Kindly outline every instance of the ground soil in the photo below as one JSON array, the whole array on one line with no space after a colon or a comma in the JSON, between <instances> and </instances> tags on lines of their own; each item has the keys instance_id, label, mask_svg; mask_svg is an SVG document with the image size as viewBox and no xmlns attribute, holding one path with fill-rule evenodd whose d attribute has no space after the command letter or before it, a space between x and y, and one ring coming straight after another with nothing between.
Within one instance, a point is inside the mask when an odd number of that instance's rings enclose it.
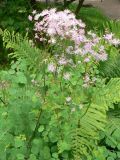
<instances>
[{"instance_id":1,"label":"ground soil","mask_svg":"<svg viewBox=\"0 0 120 160\"><path fill-rule=\"evenodd\" d=\"M102 3L101 0L85 0L85 3L83 4L89 4L99 8L109 17L113 19L120 19L120 0L102 0Z\"/></svg>"}]
</instances>

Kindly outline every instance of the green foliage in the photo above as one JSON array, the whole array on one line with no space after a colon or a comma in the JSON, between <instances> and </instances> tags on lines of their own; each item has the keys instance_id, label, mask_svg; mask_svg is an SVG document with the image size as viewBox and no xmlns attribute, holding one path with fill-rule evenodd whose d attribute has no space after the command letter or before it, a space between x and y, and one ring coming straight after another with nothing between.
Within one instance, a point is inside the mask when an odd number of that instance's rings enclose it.
<instances>
[{"instance_id":1,"label":"green foliage","mask_svg":"<svg viewBox=\"0 0 120 160\"><path fill-rule=\"evenodd\" d=\"M22 37L19 33L15 34L15 32L12 32L12 35L9 31L5 30L5 31L0 30L0 34L2 35L3 39L3 44L6 48L10 50L9 56L10 58L16 60L14 59L19 59L19 61L21 61L24 59L24 63L20 65L24 65L25 65L29 67L29 70L34 68L35 69L39 69L36 67L40 67L41 63L40 65L38 65L41 58L42 60L42 54L45 54L41 52L42 51L35 47L34 46L34 42L32 40L28 40L27 35L24 37ZM18 67L15 65L17 64L13 65L13 69L14 68ZM18 62L18 63L19 64L21 62ZM26 60L27 58L27 62ZM34 62L33 60L34 58ZM24 66L20 66L22 67Z\"/></svg>"},{"instance_id":2,"label":"green foliage","mask_svg":"<svg viewBox=\"0 0 120 160\"><path fill-rule=\"evenodd\" d=\"M6 70L4 69L0 69L0 159L3 160L120 160L120 115L119 111L120 93L120 58L119 49L114 47L107 47L109 55L108 61L100 64L98 71L93 63L93 72L98 72L99 76L105 77L107 79L99 79L99 82L87 89L81 87L83 83L81 76L82 77L86 69L82 66L77 70L72 71L75 76L71 79L69 84L59 77L57 81L56 75L50 75L47 71L47 64L51 58L51 51L42 47L37 48L32 40L30 40L27 36L22 36L15 31L19 31L23 34L26 33L26 28L30 26L27 17L32 8L30 1L18 0L17 1L9 0L0 2L0 20L1 18L0 27L3 29L8 28L11 32L0 30L1 39L0 40L0 62L5 62L7 54L11 61L10 68ZM90 8L83 7L77 17L80 18L88 25L87 29L99 31L103 34L105 30L115 33L116 37L120 38L119 30L120 25L119 21L111 21L101 13L98 9L90 7ZM48 6L42 3L38 3L33 7L41 11L43 8L55 6L54 5ZM72 98L73 103L67 103L66 98L69 94ZM52 52L62 52L57 48L51 48ZM74 4L70 5L70 10L75 10L76 5ZM62 8L59 4L58 8Z\"/></svg>"},{"instance_id":3,"label":"green foliage","mask_svg":"<svg viewBox=\"0 0 120 160\"><path fill-rule=\"evenodd\" d=\"M120 49L119 45L117 50L114 46L113 46L109 48L107 52L109 53L109 56L108 61L104 62L106 63L101 63L99 69L102 76L110 78L115 77L120 77ZM108 21L104 23L103 24L104 29L102 30L100 34L104 34L105 32L112 33L118 38L120 38L120 21L111 20L109 21Z\"/></svg>"},{"instance_id":4,"label":"green foliage","mask_svg":"<svg viewBox=\"0 0 120 160\"><path fill-rule=\"evenodd\" d=\"M28 16L29 14L32 10L32 5L30 4L30 0L4 0L0 1L0 28L5 29L7 29L12 32L14 30L16 32L21 32L21 34L25 34L28 29L29 27L30 29L30 24L28 20ZM10 61L8 57L9 51L4 48L3 45L2 38L0 35L0 64L5 65L9 65Z\"/></svg>"},{"instance_id":5,"label":"green foliage","mask_svg":"<svg viewBox=\"0 0 120 160\"><path fill-rule=\"evenodd\" d=\"M114 160L118 159L117 160L120 158L120 133L119 135L120 131L120 119L119 106L117 106L117 107L114 111L113 108L110 112L109 111L107 124L105 132L103 132L99 135L101 135L101 144L105 146L106 146L106 153L107 153L106 155L107 159L111 159L110 158Z\"/></svg>"},{"instance_id":6,"label":"green foliage","mask_svg":"<svg viewBox=\"0 0 120 160\"><path fill-rule=\"evenodd\" d=\"M108 60L104 63L100 63L99 70L101 75L104 77L110 78L115 77L120 77L120 59L119 61L120 57L120 46L117 47L117 48L114 46L110 46L112 47L107 48L107 52L109 53ZM108 31L107 32L111 33L111 32L115 34L115 36L119 38L119 24L118 22L114 22L112 21L105 24L108 24L104 26L105 28L103 29Z\"/></svg>"},{"instance_id":7,"label":"green foliage","mask_svg":"<svg viewBox=\"0 0 120 160\"><path fill-rule=\"evenodd\" d=\"M114 47L110 47L112 48L109 48L108 53L109 51L109 57L107 62L103 63L101 63L99 68L100 72L102 75L102 76L111 78L114 77L120 77L120 51Z\"/></svg>"},{"instance_id":8,"label":"green foliage","mask_svg":"<svg viewBox=\"0 0 120 160\"><path fill-rule=\"evenodd\" d=\"M89 148L89 149L93 147L94 149L94 145L96 144L92 143L100 137L96 134L99 134L98 130L103 130L103 134L106 120L106 110L108 109L108 105L110 108L113 103L118 103L120 100L120 93L115 91L119 91L120 89L120 79L114 78L115 79L111 79L109 83L104 87L99 90L95 90L95 95L93 94L92 104L91 105L87 110L86 114L81 118L80 119L80 125L78 129L76 129L73 135L74 140L73 141L74 143L73 148L73 152L75 149L75 159L80 159L79 156L80 154L85 155L89 154L87 149ZM117 130L117 128L115 125L113 129L111 126L108 126L109 128L114 130L115 129ZM110 130L107 130L107 133L111 134ZM108 123L111 125L111 124L108 119ZM115 134L119 133L118 130ZM109 137L112 139L112 138L110 135ZM118 141L120 140L118 136ZM95 96L96 94L97 92L97 96ZM119 127L118 128L119 130ZM106 135L106 132L105 133Z\"/></svg>"},{"instance_id":9,"label":"green foliage","mask_svg":"<svg viewBox=\"0 0 120 160\"><path fill-rule=\"evenodd\" d=\"M0 72L0 119L1 123L0 128L0 155L1 159L12 160L22 160L26 159L35 160L57 160L61 159L66 160L73 160L71 159L80 160L97 160L95 159L104 160L107 156L109 160L112 153L106 148L99 143L102 138L98 135L101 131L104 136L106 144L114 149L116 147L119 149L119 134L115 124L119 123L119 118L109 114L109 120L107 117L107 112L109 108L112 108L113 104L120 102L120 78L112 78L107 84L105 80L99 82L98 85L85 89L81 87L82 81L78 81L79 75L84 72L84 69L72 71L77 75L71 81L71 86L67 85L62 79L62 90L59 86L59 80L54 79L53 76L47 73L45 78L46 64L44 59L50 59L50 53L47 51L33 47L26 36L24 37L13 32L12 34L5 30L0 32L3 37L4 46L11 50L10 57L14 59L9 70ZM65 98L70 91L73 102L72 104L66 103ZM110 119L114 120L114 124L110 122ZM119 157L119 150L115 154ZM107 128L105 129L106 124Z\"/></svg>"},{"instance_id":10,"label":"green foliage","mask_svg":"<svg viewBox=\"0 0 120 160\"><path fill-rule=\"evenodd\" d=\"M29 10L31 9L30 5L30 1L28 0L24 1L24 0L4 0L0 2L0 17L1 21L0 24L0 28L4 28L3 29L7 28L9 30L13 30L18 31L25 32L25 29L29 26L29 22L27 21L26 20L28 16Z\"/></svg>"},{"instance_id":11,"label":"green foliage","mask_svg":"<svg viewBox=\"0 0 120 160\"><path fill-rule=\"evenodd\" d=\"M114 33L116 36L116 37L120 38L120 31L119 33L120 29L120 21L118 20L111 20L109 21L104 23L103 26L104 24L104 29L109 31L110 32Z\"/></svg>"},{"instance_id":12,"label":"green foliage","mask_svg":"<svg viewBox=\"0 0 120 160\"><path fill-rule=\"evenodd\" d=\"M110 47L107 51L109 54L108 62L107 60L105 63L101 63L99 69L102 75L102 76L111 78L114 77L120 77L120 49L119 45L117 50L113 45L112 47ZM101 30L102 35L103 34L105 33L106 30L108 33L112 33L118 38L120 38L120 22L118 21L111 21L113 20L106 22L103 24L104 28L104 29L103 33L102 32Z\"/></svg>"}]
</instances>

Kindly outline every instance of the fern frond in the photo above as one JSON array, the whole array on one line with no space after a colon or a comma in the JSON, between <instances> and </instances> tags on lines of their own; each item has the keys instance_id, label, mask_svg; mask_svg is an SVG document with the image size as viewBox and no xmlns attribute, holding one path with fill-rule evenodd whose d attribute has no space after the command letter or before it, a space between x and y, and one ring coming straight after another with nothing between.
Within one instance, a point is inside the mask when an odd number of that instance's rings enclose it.
<instances>
[{"instance_id":1,"label":"fern frond","mask_svg":"<svg viewBox=\"0 0 120 160\"><path fill-rule=\"evenodd\" d=\"M101 76L113 78L114 77L120 77L120 51L117 47L117 50L116 48L112 46L110 49L110 50L107 51L109 54L108 60L105 62L100 64L100 73L103 75ZM106 29L109 33L113 32L112 33L116 35L114 36L120 39L120 20L116 21L114 20L109 21L105 22L103 26L104 26L104 30L106 31Z\"/></svg>"},{"instance_id":2,"label":"fern frond","mask_svg":"<svg viewBox=\"0 0 120 160\"><path fill-rule=\"evenodd\" d=\"M104 97L107 104L107 105L111 106L110 105L114 103L119 103L120 101L120 78L111 78L111 79L107 84L105 87L105 97Z\"/></svg>"},{"instance_id":3,"label":"fern frond","mask_svg":"<svg viewBox=\"0 0 120 160\"><path fill-rule=\"evenodd\" d=\"M120 110L118 109L114 109L116 110L111 110L108 114L108 118L106 128L104 132L102 132L101 137L102 138L101 141L102 145L106 146L106 148L109 154L115 153L113 154L118 155L116 154L120 152Z\"/></svg>"},{"instance_id":4,"label":"fern frond","mask_svg":"<svg viewBox=\"0 0 120 160\"><path fill-rule=\"evenodd\" d=\"M120 78L111 78L107 84L103 87L102 88L98 88L98 90L96 87L96 91L93 95L95 96L93 96L93 100L92 100L93 102L99 104L97 105L101 104L101 101L103 106L104 104L104 108L105 106L107 110L108 110L110 106L116 103L119 103L120 101Z\"/></svg>"},{"instance_id":5,"label":"fern frond","mask_svg":"<svg viewBox=\"0 0 120 160\"><path fill-rule=\"evenodd\" d=\"M76 160L81 159L78 157L83 157L83 155L87 155L90 154L96 145L99 138L99 132L100 130L104 130L104 128L106 124L106 108L101 105L102 106L92 103L87 110L87 111L80 119L79 125L77 129L73 131L72 136L72 143L74 158Z\"/></svg>"},{"instance_id":6,"label":"fern frond","mask_svg":"<svg viewBox=\"0 0 120 160\"><path fill-rule=\"evenodd\" d=\"M106 27L108 31L114 33L116 37L117 36L119 39L120 37L120 20L116 21L114 20L110 20L112 21L108 21L104 23L104 27L106 30Z\"/></svg>"},{"instance_id":7,"label":"fern frond","mask_svg":"<svg viewBox=\"0 0 120 160\"><path fill-rule=\"evenodd\" d=\"M107 112L110 106L115 103L119 103L120 101L120 78L113 78L102 88L96 88L95 92L93 94L91 102L92 102L89 106L85 113L80 119L78 127L75 131L73 131L72 139L73 145L72 143L73 148L73 152L75 160L79 159L78 158L78 157L82 157L91 153L94 148L97 147L97 143L99 139L99 132L101 131L105 131L105 127L107 123Z\"/></svg>"},{"instance_id":8,"label":"fern frond","mask_svg":"<svg viewBox=\"0 0 120 160\"><path fill-rule=\"evenodd\" d=\"M114 78L115 77L120 77L120 54L119 50L114 47L112 47L109 52L109 56L107 61L103 63L104 62L100 63L99 69L100 71L100 74L104 77Z\"/></svg>"},{"instance_id":9,"label":"fern frond","mask_svg":"<svg viewBox=\"0 0 120 160\"><path fill-rule=\"evenodd\" d=\"M23 37L18 33L12 32L11 34L9 31L5 30L1 32L0 32L3 38L3 43L5 47L13 51L8 55L12 57L13 58L27 59L26 60L27 64L31 70L31 68L40 68L40 63L42 59L41 57L44 55L42 51L34 46L34 47L31 45L29 39L28 40L27 35L24 37Z\"/></svg>"}]
</instances>

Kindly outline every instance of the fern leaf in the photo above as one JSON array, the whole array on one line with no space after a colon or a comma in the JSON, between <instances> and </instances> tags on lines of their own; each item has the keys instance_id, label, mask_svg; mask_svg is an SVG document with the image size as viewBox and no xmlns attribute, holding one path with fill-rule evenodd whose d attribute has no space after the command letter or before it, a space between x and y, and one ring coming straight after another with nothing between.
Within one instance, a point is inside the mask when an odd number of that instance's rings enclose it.
<instances>
[{"instance_id":1,"label":"fern leaf","mask_svg":"<svg viewBox=\"0 0 120 160\"><path fill-rule=\"evenodd\" d=\"M99 138L99 132L100 130L104 130L104 128L106 124L106 108L102 107L102 106L100 107L96 104L94 104L92 103L87 110L86 114L81 118L80 119L80 124L78 128L77 127L75 131L73 131L72 138L73 136L72 140L73 144L72 143L73 149L74 159L77 160L79 156L80 157L83 157L83 155L88 155L88 153L92 152L92 150L95 146L97 141Z\"/></svg>"},{"instance_id":2,"label":"fern leaf","mask_svg":"<svg viewBox=\"0 0 120 160\"><path fill-rule=\"evenodd\" d=\"M12 32L11 34L9 31L5 30L1 32L0 32L2 35L3 39L3 43L5 47L13 51L9 54L10 57L18 59L18 58L22 59L26 59L27 65L28 67L29 65L29 69L36 68L40 68L41 64L42 63L40 63L43 58L40 57L44 56L43 51L42 51L39 49L35 47L31 47L33 46L30 44L28 37L27 39L27 35L24 37L23 37L18 33Z\"/></svg>"}]
</instances>

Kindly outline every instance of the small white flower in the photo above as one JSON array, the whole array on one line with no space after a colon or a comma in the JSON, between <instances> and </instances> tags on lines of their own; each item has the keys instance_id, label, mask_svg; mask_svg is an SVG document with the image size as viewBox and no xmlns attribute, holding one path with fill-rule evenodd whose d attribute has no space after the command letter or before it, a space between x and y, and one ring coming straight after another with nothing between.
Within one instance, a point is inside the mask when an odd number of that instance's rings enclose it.
<instances>
[{"instance_id":1,"label":"small white flower","mask_svg":"<svg viewBox=\"0 0 120 160\"><path fill-rule=\"evenodd\" d=\"M73 47L72 46L68 46L66 50L67 53L70 54L71 54L72 50L73 52Z\"/></svg>"},{"instance_id":2,"label":"small white flower","mask_svg":"<svg viewBox=\"0 0 120 160\"><path fill-rule=\"evenodd\" d=\"M29 28L26 28L27 33L29 30Z\"/></svg>"},{"instance_id":3,"label":"small white flower","mask_svg":"<svg viewBox=\"0 0 120 160\"><path fill-rule=\"evenodd\" d=\"M90 79L89 74L86 74L84 78L84 82L87 83L91 80Z\"/></svg>"},{"instance_id":4,"label":"small white flower","mask_svg":"<svg viewBox=\"0 0 120 160\"><path fill-rule=\"evenodd\" d=\"M67 64L67 60L64 58L60 58L59 63L61 65L66 65Z\"/></svg>"},{"instance_id":5,"label":"small white flower","mask_svg":"<svg viewBox=\"0 0 120 160\"><path fill-rule=\"evenodd\" d=\"M104 35L104 39L107 40L112 40L112 39L114 35L115 34L112 33Z\"/></svg>"},{"instance_id":6,"label":"small white flower","mask_svg":"<svg viewBox=\"0 0 120 160\"><path fill-rule=\"evenodd\" d=\"M52 38L51 41L52 44L55 44L56 42L55 38Z\"/></svg>"},{"instance_id":7,"label":"small white flower","mask_svg":"<svg viewBox=\"0 0 120 160\"><path fill-rule=\"evenodd\" d=\"M78 61L78 64L81 64L81 61Z\"/></svg>"},{"instance_id":8,"label":"small white flower","mask_svg":"<svg viewBox=\"0 0 120 160\"><path fill-rule=\"evenodd\" d=\"M95 55L98 56L96 58L97 60L106 61L108 59L108 55L107 54L103 52L103 53Z\"/></svg>"},{"instance_id":9,"label":"small white flower","mask_svg":"<svg viewBox=\"0 0 120 160\"><path fill-rule=\"evenodd\" d=\"M77 55L81 54L82 50L80 49L76 49L74 52L75 55Z\"/></svg>"},{"instance_id":10,"label":"small white flower","mask_svg":"<svg viewBox=\"0 0 120 160\"><path fill-rule=\"evenodd\" d=\"M42 38L39 39L41 42L45 40Z\"/></svg>"},{"instance_id":11,"label":"small white flower","mask_svg":"<svg viewBox=\"0 0 120 160\"><path fill-rule=\"evenodd\" d=\"M37 83L37 81L33 79L31 81L33 85L36 85Z\"/></svg>"},{"instance_id":12,"label":"small white flower","mask_svg":"<svg viewBox=\"0 0 120 160\"><path fill-rule=\"evenodd\" d=\"M100 47L100 51L104 51L105 48L102 44Z\"/></svg>"},{"instance_id":13,"label":"small white flower","mask_svg":"<svg viewBox=\"0 0 120 160\"><path fill-rule=\"evenodd\" d=\"M51 63L48 65L48 71L51 72L55 72L56 69L55 64Z\"/></svg>"},{"instance_id":14,"label":"small white flower","mask_svg":"<svg viewBox=\"0 0 120 160\"><path fill-rule=\"evenodd\" d=\"M75 112L75 110L77 109L73 108L72 107L71 112Z\"/></svg>"},{"instance_id":15,"label":"small white flower","mask_svg":"<svg viewBox=\"0 0 120 160\"><path fill-rule=\"evenodd\" d=\"M37 20L39 19L40 15L41 14L36 14L34 18L34 20L38 21Z\"/></svg>"},{"instance_id":16,"label":"small white flower","mask_svg":"<svg viewBox=\"0 0 120 160\"><path fill-rule=\"evenodd\" d=\"M79 109L82 109L83 108L83 104L80 104L79 107Z\"/></svg>"},{"instance_id":17,"label":"small white flower","mask_svg":"<svg viewBox=\"0 0 120 160\"><path fill-rule=\"evenodd\" d=\"M33 17L30 15L29 14L28 18L31 22L32 21Z\"/></svg>"},{"instance_id":18,"label":"small white flower","mask_svg":"<svg viewBox=\"0 0 120 160\"><path fill-rule=\"evenodd\" d=\"M69 102L71 101L71 97L66 97L66 101Z\"/></svg>"},{"instance_id":19,"label":"small white flower","mask_svg":"<svg viewBox=\"0 0 120 160\"><path fill-rule=\"evenodd\" d=\"M94 39L96 36L96 34L90 31L89 30L88 35L91 35Z\"/></svg>"},{"instance_id":20,"label":"small white flower","mask_svg":"<svg viewBox=\"0 0 120 160\"><path fill-rule=\"evenodd\" d=\"M84 60L84 62L87 62L85 63L90 62L90 58L88 57L87 56Z\"/></svg>"},{"instance_id":21,"label":"small white flower","mask_svg":"<svg viewBox=\"0 0 120 160\"><path fill-rule=\"evenodd\" d=\"M33 10L32 14L34 14L32 15L36 14L36 10Z\"/></svg>"},{"instance_id":22,"label":"small white flower","mask_svg":"<svg viewBox=\"0 0 120 160\"><path fill-rule=\"evenodd\" d=\"M118 39L113 39L112 42L112 44L116 46L120 45L120 40Z\"/></svg>"},{"instance_id":23,"label":"small white flower","mask_svg":"<svg viewBox=\"0 0 120 160\"><path fill-rule=\"evenodd\" d=\"M38 39L40 37L36 34L35 33L35 38Z\"/></svg>"},{"instance_id":24,"label":"small white flower","mask_svg":"<svg viewBox=\"0 0 120 160\"><path fill-rule=\"evenodd\" d=\"M85 83L82 85L84 88L88 88L90 86L86 83Z\"/></svg>"},{"instance_id":25,"label":"small white flower","mask_svg":"<svg viewBox=\"0 0 120 160\"><path fill-rule=\"evenodd\" d=\"M81 22L80 25L80 27L85 28L86 25L85 24Z\"/></svg>"},{"instance_id":26,"label":"small white flower","mask_svg":"<svg viewBox=\"0 0 120 160\"><path fill-rule=\"evenodd\" d=\"M63 76L63 77L65 80L69 80L71 75L69 74L71 73L65 73Z\"/></svg>"},{"instance_id":27,"label":"small white flower","mask_svg":"<svg viewBox=\"0 0 120 160\"><path fill-rule=\"evenodd\" d=\"M71 13L70 10L66 9L63 11L68 14Z\"/></svg>"}]
</instances>

